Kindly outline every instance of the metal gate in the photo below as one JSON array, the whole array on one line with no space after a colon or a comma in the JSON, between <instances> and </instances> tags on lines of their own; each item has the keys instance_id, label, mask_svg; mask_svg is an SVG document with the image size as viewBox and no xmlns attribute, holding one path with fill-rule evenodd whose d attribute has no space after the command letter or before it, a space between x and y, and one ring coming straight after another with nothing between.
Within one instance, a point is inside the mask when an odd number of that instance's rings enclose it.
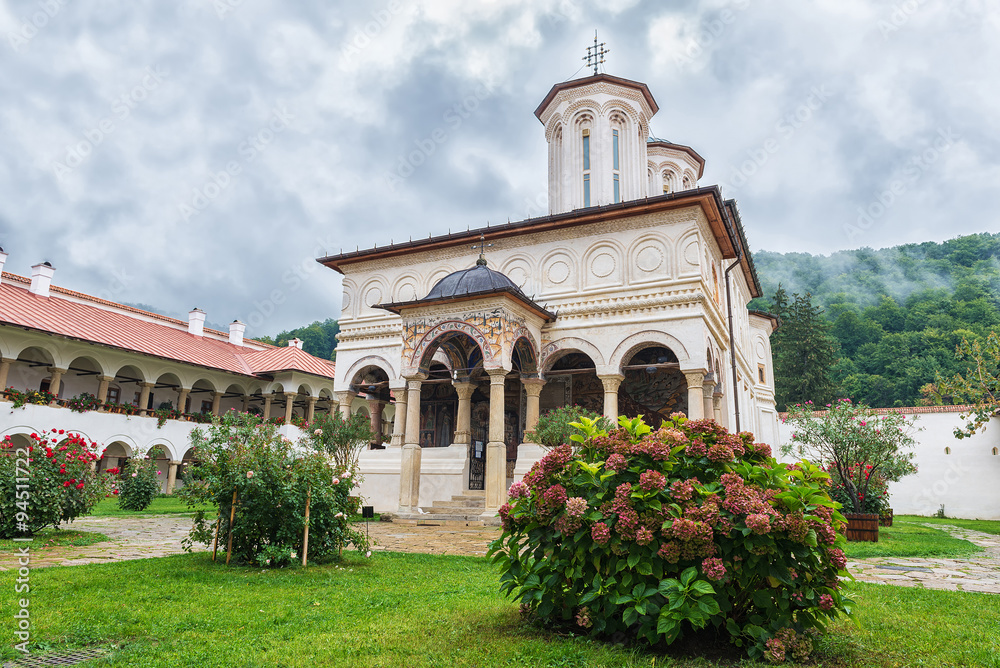
<instances>
[{"instance_id":1,"label":"metal gate","mask_svg":"<svg viewBox=\"0 0 1000 668\"><path fill-rule=\"evenodd\" d=\"M488 441L489 425L489 405L486 401L472 406L471 425L470 463L469 472L469 490L485 490L486 451L486 446Z\"/></svg>"}]
</instances>

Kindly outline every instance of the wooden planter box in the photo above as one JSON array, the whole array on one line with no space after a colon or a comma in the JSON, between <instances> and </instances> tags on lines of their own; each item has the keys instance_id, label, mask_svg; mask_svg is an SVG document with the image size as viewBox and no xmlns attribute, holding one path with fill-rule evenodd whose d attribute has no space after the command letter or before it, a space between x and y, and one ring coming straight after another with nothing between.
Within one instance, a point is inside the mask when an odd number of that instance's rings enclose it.
<instances>
[{"instance_id":1,"label":"wooden planter box","mask_svg":"<svg viewBox=\"0 0 1000 668\"><path fill-rule=\"evenodd\" d=\"M848 522L847 527L847 540L855 542L878 542L879 524L879 514L862 514L844 513Z\"/></svg>"},{"instance_id":2,"label":"wooden planter box","mask_svg":"<svg viewBox=\"0 0 1000 668\"><path fill-rule=\"evenodd\" d=\"M879 521L879 525L882 526L891 527L893 524L893 518L894 514L892 509L888 509L887 515L881 515Z\"/></svg>"}]
</instances>

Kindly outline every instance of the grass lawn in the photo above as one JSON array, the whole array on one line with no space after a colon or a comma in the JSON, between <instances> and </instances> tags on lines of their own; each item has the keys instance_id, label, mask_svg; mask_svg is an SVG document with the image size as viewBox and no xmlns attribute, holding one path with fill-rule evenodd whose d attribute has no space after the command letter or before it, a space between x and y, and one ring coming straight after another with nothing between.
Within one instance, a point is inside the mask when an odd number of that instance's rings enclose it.
<instances>
[{"instance_id":1,"label":"grass lawn","mask_svg":"<svg viewBox=\"0 0 1000 668\"><path fill-rule=\"evenodd\" d=\"M975 520L943 518L913 516L908 515L904 516L897 516L896 520L901 517L908 522L939 524L951 525L959 527L996 535L1000 535L1000 520Z\"/></svg>"},{"instance_id":2,"label":"grass lawn","mask_svg":"<svg viewBox=\"0 0 1000 668\"><path fill-rule=\"evenodd\" d=\"M106 535L95 532L68 530L59 530L48 528L36 533L30 549L45 549L50 547L73 546L85 546L110 540ZM12 540L0 540L0 551L6 553L16 550L15 545L22 548L26 543L16 543Z\"/></svg>"},{"instance_id":3,"label":"grass lawn","mask_svg":"<svg viewBox=\"0 0 1000 668\"><path fill-rule=\"evenodd\" d=\"M876 557L966 557L982 552L981 548L968 541L955 538L942 530L921 526L928 518L908 516L904 517L896 516L892 527L879 527L879 542L849 542L845 550L846 557L853 559Z\"/></svg>"},{"instance_id":4,"label":"grass lawn","mask_svg":"<svg viewBox=\"0 0 1000 668\"><path fill-rule=\"evenodd\" d=\"M215 506L200 506L196 508L190 508L182 498L171 496L160 496L153 499L150 506L143 511L127 511L119 508L117 498L105 498L96 505L89 516L100 517L114 516L119 517L132 517L163 514L192 514L199 509L203 509L207 512L216 512Z\"/></svg>"},{"instance_id":5,"label":"grass lawn","mask_svg":"<svg viewBox=\"0 0 1000 668\"><path fill-rule=\"evenodd\" d=\"M705 667L734 665L702 659L681 659L552 634L521 624L516 604L498 594L496 569L484 558L378 553L368 561L352 555L341 565L266 571L213 564L206 553L90 566L45 568L32 571L30 596L35 652L107 644L117 647L109 657L89 662L89 666L183 666L245 668L269 666L446 667ZM821 648L822 665L839 667L940 666L1000 666L1000 596L900 588L859 583L851 585L857 599L857 626L843 621ZM0 573L3 609L12 610L14 572ZM15 658L7 626L0 659Z\"/></svg>"}]
</instances>

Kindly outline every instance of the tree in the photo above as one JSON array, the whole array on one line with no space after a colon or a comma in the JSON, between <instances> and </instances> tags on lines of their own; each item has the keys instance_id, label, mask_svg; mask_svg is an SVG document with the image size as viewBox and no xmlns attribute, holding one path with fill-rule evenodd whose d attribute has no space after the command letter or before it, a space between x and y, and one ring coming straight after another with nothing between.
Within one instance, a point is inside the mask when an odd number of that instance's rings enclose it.
<instances>
[{"instance_id":1,"label":"tree","mask_svg":"<svg viewBox=\"0 0 1000 668\"><path fill-rule=\"evenodd\" d=\"M309 426L306 441L317 451L328 455L335 469L354 472L357 468L357 462L362 448L371 442L374 435L370 419L361 413L356 413L345 419L338 409L327 414L318 414Z\"/></svg>"},{"instance_id":2,"label":"tree","mask_svg":"<svg viewBox=\"0 0 1000 668\"><path fill-rule=\"evenodd\" d=\"M861 513L866 501L877 486L885 482L894 482L916 471L912 463L914 422L901 413L893 411L880 416L868 406L854 404L848 399L840 399L826 405L827 410L818 413L811 402L790 407L787 421L793 429L792 442L782 446L782 454L802 457L830 471L835 480L843 485L847 503L845 507L848 512Z\"/></svg>"},{"instance_id":3,"label":"tree","mask_svg":"<svg viewBox=\"0 0 1000 668\"><path fill-rule=\"evenodd\" d=\"M986 427L991 418L1000 410L1000 335L994 330L986 337L985 346L977 339L970 340L964 337L956 349L956 359L966 360L968 365L965 374L957 373L949 379L938 377L935 399L950 395L953 403L970 405L970 410L962 414L962 419L966 421L965 427L955 428L955 436L960 439L970 437Z\"/></svg>"},{"instance_id":4,"label":"tree","mask_svg":"<svg viewBox=\"0 0 1000 668\"><path fill-rule=\"evenodd\" d=\"M833 367L838 359L838 343L829 333L830 326L823 316L822 310L812 304L811 297L808 293L804 296L794 294L791 304L780 284L772 299L773 309L781 320L781 325L772 335L776 392L776 400L780 411L791 403L800 403L810 400L822 403L832 400L838 390L833 377Z\"/></svg>"}]
</instances>

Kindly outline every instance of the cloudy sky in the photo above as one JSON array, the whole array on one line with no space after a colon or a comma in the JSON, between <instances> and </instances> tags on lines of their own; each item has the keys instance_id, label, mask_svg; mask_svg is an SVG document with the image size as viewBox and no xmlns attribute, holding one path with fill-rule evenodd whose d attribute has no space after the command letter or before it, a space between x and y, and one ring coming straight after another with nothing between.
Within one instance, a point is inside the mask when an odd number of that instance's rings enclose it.
<instances>
[{"instance_id":1,"label":"cloudy sky","mask_svg":"<svg viewBox=\"0 0 1000 668\"><path fill-rule=\"evenodd\" d=\"M339 314L339 275L314 263L318 255L541 214L545 209L546 151L543 130L532 112L552 84L587 73L578 68L596 27L610 50L605 72L647 83L661 107L651 126L654 135L695 147L708 161L702 185L722 183L726 197L737 198L753 249L822 253L863 246L882 247L1000 229L991 196L1000 182L1000 94L994 67L1000 60L1000 10L985 0L742 0L720 1L449 0L349 2L323 0L90 0L0 0L0 244L10 255L5 269L24 275L40 260L53 262L58 285L183 316L195 305L207 311L209 323L249 322L251 335L267 334Z\"/></svg>"}]
</instances>

